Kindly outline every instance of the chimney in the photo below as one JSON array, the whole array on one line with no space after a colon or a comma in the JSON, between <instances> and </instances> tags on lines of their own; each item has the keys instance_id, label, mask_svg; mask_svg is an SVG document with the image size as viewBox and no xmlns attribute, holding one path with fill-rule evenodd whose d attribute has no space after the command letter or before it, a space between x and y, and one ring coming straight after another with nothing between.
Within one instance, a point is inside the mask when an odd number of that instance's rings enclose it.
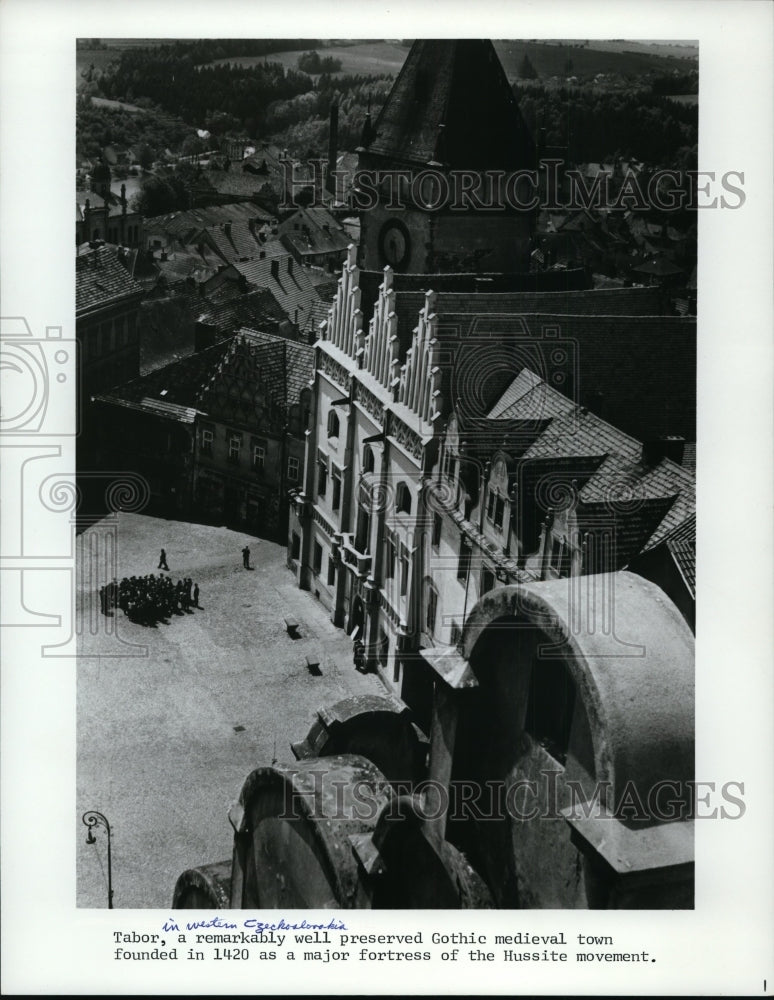
<instances>
[{"instance_id":1,"label":"chimney","mask_svg":"<svg viewBox=\"0 0 774 1000\"><path fill-rule=\"evenodd\" d=\"M224 222L224 230L227 237L231 240L231 230L232 226L231 221Z\"/></svg>"},{"instance_id":2,"label":"chimney","mask_svg":"<svg viewBox=\"0 0 774 1000\"><path fill-rule=\"evenodd\" d=\"M664 458L669 459L679 465L682 465L686 440L680 436L670 435L643 442L642 459L644 464L650 467L657 466Z\"/></svg>"},{"instance_id":3,"label":"chimney","mask_svg":"<svg viewBox=\"0 0 774 1000\"><path fill-rule=\"evenodd\" d=\"M271 261L271 274L274 279L278 279L279 273L279 262L276 258Z\"/></svg>"},{"instance_id":4,"label":"chimney","mask_svg":"<svg viewBox=\"0 0 774 1000\"><path fill-rule=\"evenodd\" d=\"M122 182L121 189L121 194L120 198L121 202L122 214L126 216L127 208L126 189L126 185Z\"/></svg>"},{"instance_id":5,"label":"chimney","mask_svg":"<svg viewBox=\"0 0 774 1000\"><path fill-rule=\"evenodd\" d=\"M335 195L336 186L335 181L335 174L337 162L338 130L338 116L339 110L338 95L333 98L330 108L330 119L329 138L328 161L328 173L326 185L327 189L331 194Z\"/></svg>"},{"instance_id":6,"label":"chimney","mask_svg":"<svg viewBox=\"0 0 774 1000\"><path fill-rule=\"evenodd\" d=\"M290 276L291 275L293 274L293 259L292 257L288 257L287 262L287 272Z\"/></svg>"},{"instance_id":7,"label":"chimney","mask_svg":"<svg viewBox=\"0 0 774 1000\"><path fill-rule=\"evenodd\" d=\"M368 101L367 111L361 135L360 144L358 151L366 149L375 137L375 130L371 120L371 99L369 94Z\"/></svg>"}]
</instances>

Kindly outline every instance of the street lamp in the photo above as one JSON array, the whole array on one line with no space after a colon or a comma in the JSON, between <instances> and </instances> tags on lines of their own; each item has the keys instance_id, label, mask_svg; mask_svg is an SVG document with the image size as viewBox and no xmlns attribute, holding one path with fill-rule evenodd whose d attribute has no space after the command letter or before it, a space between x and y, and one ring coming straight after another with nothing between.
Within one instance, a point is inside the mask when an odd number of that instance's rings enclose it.
<instances>
[{"instance_id":1,"label":"street lamp","mask_svg":"<svg viewBox=\"0 0 774 1000\"><path fill-rule=\"evenodd\" d=\"M87 844L95 844L96 842L93 831L97 825L103 825L107 833L107 857L108 879L108 908L113 909L112 867L111 850L111 830L109 822L103 814L97 811L88 811L82 815L82 822L88 827L88 831L86 840Z\"/></svg>"}]
</instances>

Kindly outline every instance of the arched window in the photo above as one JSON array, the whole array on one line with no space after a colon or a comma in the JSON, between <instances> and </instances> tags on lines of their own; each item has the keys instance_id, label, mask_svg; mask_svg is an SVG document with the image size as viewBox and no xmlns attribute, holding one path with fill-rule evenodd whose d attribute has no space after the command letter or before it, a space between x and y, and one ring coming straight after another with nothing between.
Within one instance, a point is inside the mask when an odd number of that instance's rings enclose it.
<instances>
[{"instance_id":1,"label":"arched window","mask_svg":"<svg viewBox=\"0 0 774 1000\"><path fill-rule=\"evenodd\" d=\"M328 438L338 438L340 429L340 423L338 415L333 408L328 413L327 432Z\"/></svg>"},{"instance_id":2,"label":"arched window","mask_svg":"<svg viewBox=\"0 0 774 1000\"><path fill-rule=\"evenodd\" d=\"M364 445L363 452L363 458L362 462L363 468L363 472L369 473L374 471L375 467L375 461L373 449L368 445Z\"/></svg>"},{"instance_id":3,"label":"arched window","mask_svg":"<svg viewBox=\"0 0 774 1000\"><path fill-rule=\"evenodd\" d=\"M408 487L406 483L401 481L398 484L396 492L396 511L411 514L411 495Z\"/></svg>"}]
</instances>

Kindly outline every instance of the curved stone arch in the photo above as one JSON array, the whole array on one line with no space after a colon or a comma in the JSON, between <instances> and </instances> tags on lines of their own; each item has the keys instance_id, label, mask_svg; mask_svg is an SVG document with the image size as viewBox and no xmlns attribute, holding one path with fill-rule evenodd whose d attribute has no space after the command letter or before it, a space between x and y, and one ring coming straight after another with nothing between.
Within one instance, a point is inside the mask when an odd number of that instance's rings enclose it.
<instances>
[{"instance_id":1,"label":"curved stone arch","mask_svg":"<svg viewBox=\"0 0 774 1000\"><path fill-rule=\"evenodd\" d=\"M502 587L486 593L472 609L465 624L459 649L475 671L476 646L487 631L501 621L505 628L534 628L550 640L552 655L563 660L571 673L588 718L597 781L610 781L615 801L630 781L638 788L648 788L665 779L681 782L687 796L694 776L694 638L676 607L657 586L633 574L625 572ZM612 603L593 599L600 594L611 594ZM612 625L606 628L605 615Z\"/></svg>"}]
</instances>

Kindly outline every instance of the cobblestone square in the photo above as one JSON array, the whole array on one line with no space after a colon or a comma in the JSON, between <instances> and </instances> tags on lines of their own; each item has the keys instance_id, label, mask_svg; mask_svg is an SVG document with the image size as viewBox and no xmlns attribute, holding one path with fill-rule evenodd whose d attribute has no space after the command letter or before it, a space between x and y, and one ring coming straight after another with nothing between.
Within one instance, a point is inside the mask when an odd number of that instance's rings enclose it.
<instances>
[{"instance_id":1,"label":"cobblestone square","mask_svg":"<svg viewBox=\"0 0 774 1000\"><path fill-rule=\"evenodd\" d=\"M168 908L177 876L186 868L231 857L231 831L226 814L250 771L273 760L293 761L289 743L305 736L319 707L353 695L382 691L379 679L354 670L351 642L312 595L295 588L283 546L227 529L123 513L118 515L117 578L157 573L160 549L165 547L172 580L190 577L201 587L200 608L150 628L130 621L119 609L112 620L99 615L99 587L107 582L96 557L93 538L106 526L102 521L77 538L81 571L76 610L83 627L77 678L77 740L78 906L103 907L107 904L105 831L97 830L97 844L89 846L79 816L93 808L105 813L113 829L114 908ZM282 621L288 615L298 620L300 639L290 639ZM321 676L310 675L305 658L310 652L319 656ZM241 551L249 544L252 570L243 569ZM116 656L117 638L130 645L123 647L129 655ZM105 636L105 628L115 626L115 637Z\"/></svg>"}]
</instances>

